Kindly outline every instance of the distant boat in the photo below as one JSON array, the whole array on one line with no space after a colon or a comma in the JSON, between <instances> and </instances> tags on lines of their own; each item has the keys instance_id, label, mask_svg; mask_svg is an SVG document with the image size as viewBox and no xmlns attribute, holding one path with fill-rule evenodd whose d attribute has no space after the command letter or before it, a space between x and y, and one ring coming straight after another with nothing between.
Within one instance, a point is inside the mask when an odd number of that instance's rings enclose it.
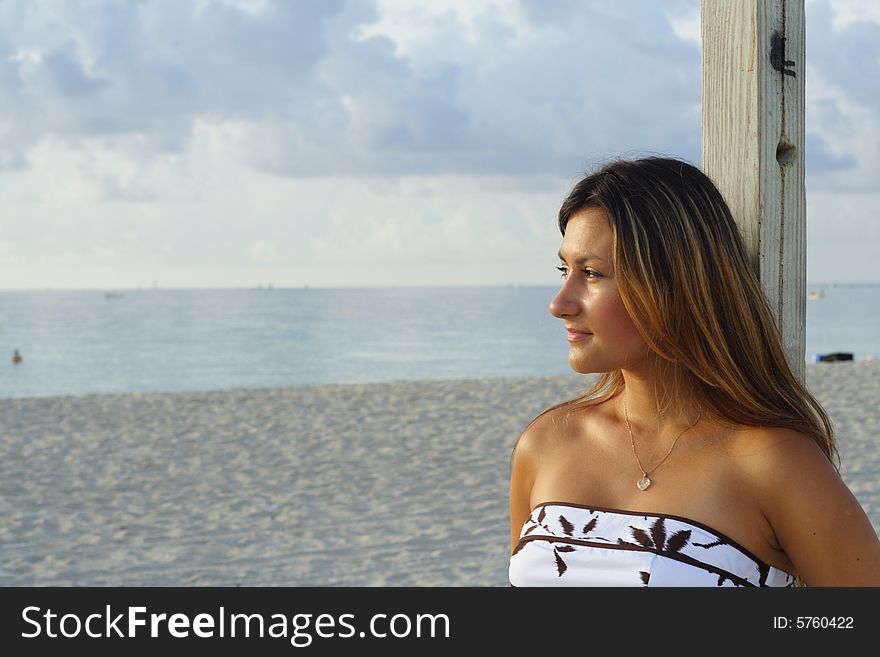
<instances>
[{"instance_id":1,"label":"distant boat","mask_svg":"<svg viewBox=\"0 0 880 657\"><path fill-rule=\"evenodd\" d=\"M819 289L817 290L813 290L809 291L808 296L808 300L818 300L823 299L825 295L824 290Z\"/></svg>"},{"instance_id":2,"label":"distant boat","mask_svg":"<svg viewBox=\"0 0 880 657\"><path fill-rule=\"evenodd\" d=\"M123 294L118 292L106 292L105 294L105 298L120 298L124 295Z\"/></svg>"}]
</instances>

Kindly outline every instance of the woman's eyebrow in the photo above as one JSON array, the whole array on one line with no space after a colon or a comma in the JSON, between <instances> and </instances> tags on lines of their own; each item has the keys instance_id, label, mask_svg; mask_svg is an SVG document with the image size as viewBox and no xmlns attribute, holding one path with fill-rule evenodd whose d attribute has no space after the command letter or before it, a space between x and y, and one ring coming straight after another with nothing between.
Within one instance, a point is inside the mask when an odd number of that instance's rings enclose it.
<instances>
[{"instance_id":1,"label":"woman's eyebrow","mask_svg":"<svg viewBox=\"0 0 880 657\"><path fill-rule=\"evenodd\" d=\"M574 262L579 265L584 263L590 260L596 260L604 262L604 260L594 254L586 253L576 259ZM565 262L566 260L561 251L558 252L558 256L561 261Z\"/></svg>"}]
</instances>

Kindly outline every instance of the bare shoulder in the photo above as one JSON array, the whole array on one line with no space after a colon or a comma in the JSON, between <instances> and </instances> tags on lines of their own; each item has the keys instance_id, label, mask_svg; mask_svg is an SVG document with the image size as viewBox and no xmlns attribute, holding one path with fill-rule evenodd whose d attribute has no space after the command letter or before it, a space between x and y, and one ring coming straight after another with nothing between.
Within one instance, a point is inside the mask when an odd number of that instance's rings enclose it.
<instances>
[{"instance_id":1,"label":"bare shoulder","mask_svg":"<svg viewBox=\"0 0 880 657\"><path fill-rule=\"evenodd\" d=\"M574 417L582 419L588 415L592 409L589 405L567 405L545 411L538 416L524 428L514 446L514 458L533 463L537 465L541 459L555 452L565 446L576 427L583 425L574 423Z\"/></svg>"},{"instance_id":2,"label":"bare shoulder","mask_svg":"<svg viewBox=\"0 0 880 657\"><path fill-rule=\"evenodd\" d=\"M547 463L555 461L565 448L574 423L572 419L572 405L566 405L544 411L525 427L516 441L511 455L510 496L511 552L515 551L520 537L520 532L532 509L531 501L533 488L538 474Z\"/></svg>"},{"instance_id":3,"label":"bare shoulder","mask_svg":"<svg viewBox=\"0 0 880 657\"><path fill-rule=\"evenodd\" d=\"M800 473L802 467L812 467L837 473L836 469L815 440L810 436L792 429L781 427L745 427L736 433L728 448L729 454L740 459L742 464L753 474L760 476L772 472L778 476L787 473Z\"/></svg>"},{"instance_id":4,"label":"bare shoulder","mask_svg":"<svg viewBox=\"0 0 880 657\"><path fill-rule=\"evenodd\" d=\"M816 441L810 436L792 429L780 427L748 427L736 432L734 439L728 444L728 455L733 457L741 476L741 482L747 485L760 506L771 510L776 507L780 497L796 492L803 499L803 484L809 480L811 489L818 491L824 487L839 488L843 485L837 470Z\"/></svg>"}]
</instances>

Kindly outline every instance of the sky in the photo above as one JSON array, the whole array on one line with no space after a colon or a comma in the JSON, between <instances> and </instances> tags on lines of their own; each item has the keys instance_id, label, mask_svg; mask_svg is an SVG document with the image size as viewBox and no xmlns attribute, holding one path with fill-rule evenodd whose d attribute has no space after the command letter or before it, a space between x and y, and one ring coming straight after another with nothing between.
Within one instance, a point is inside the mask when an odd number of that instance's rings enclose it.
<instances>
[{"instance_id":1,"label":"sky","mask_svg":"<svg viewBox=\"0 0 880 657\"><path fill-rule=\"evenodd\" d=\"M661 153L700 164L700 67L699 0L466 0L403 1L399 0L162 0L124 1L0 0L0 289L102 289L458 285L556 285L557 212L572 185L590 169L614 157ZM807 282L880 282L880 2L806 0Z\"/></svg>"}]
</instances>

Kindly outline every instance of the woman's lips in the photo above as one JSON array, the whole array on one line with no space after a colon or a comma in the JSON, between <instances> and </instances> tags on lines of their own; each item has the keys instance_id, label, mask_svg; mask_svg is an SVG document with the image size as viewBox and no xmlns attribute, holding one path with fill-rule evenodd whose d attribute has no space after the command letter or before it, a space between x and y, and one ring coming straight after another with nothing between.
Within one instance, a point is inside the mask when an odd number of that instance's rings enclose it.
<instances>
[{"instance_id":1,"label":"woman's lips","mask_svg":"<svg viewBox=\"0 0 880 657\"><path fill-rule=\"evenodd\" d=\"M575 342L582 341L592 336L593 334L569 329L567 331L567 340L570 342Z\"/></svg>"}]
</instances>

